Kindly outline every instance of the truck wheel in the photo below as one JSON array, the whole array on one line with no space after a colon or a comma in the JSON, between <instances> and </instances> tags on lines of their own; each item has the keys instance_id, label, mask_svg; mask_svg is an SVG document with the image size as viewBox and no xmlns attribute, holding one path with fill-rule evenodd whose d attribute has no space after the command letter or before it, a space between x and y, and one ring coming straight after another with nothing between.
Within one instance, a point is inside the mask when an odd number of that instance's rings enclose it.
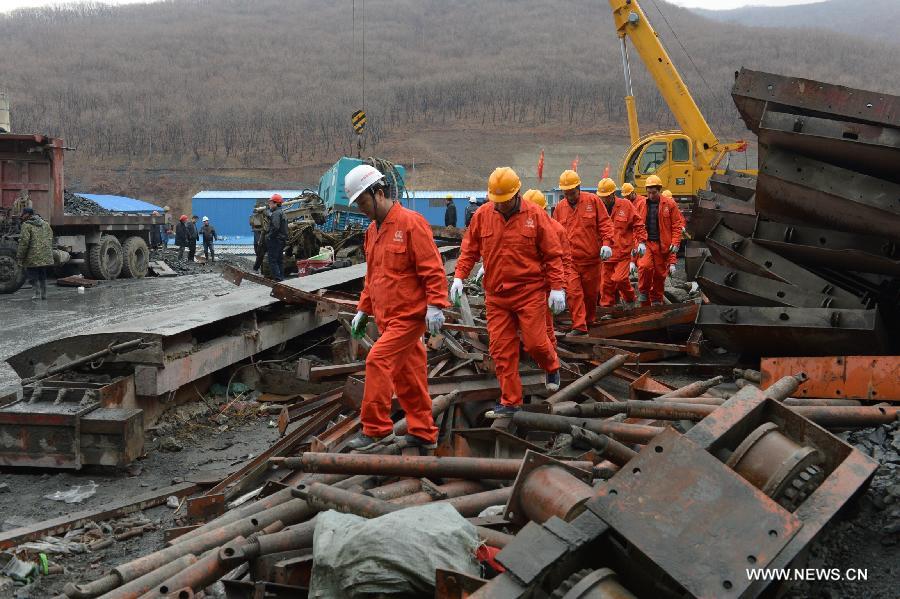
<instances>
[{"instance_id":1,"label":"truck wheel","mask_svg":"<svg viewBox=\"0 0 900 599\"><path fill-rule=\"evenodd\" d=\"M138 278L142 278L146 276L148 270L149 254L149 250L147 244L141 237L133 236L127 238L122 246L123 256L123 260L121 274L123 277Z\"/></svg>"},{"instance_id":2,"label":"truck wheel","mask_svg":"<svg viewBox=\"0 0 900 599\"><path fill-rule=\"evenodd\" d=\"M25 269L20 267L16 261L16 249L6 245L0 245L0 293L13 293L23 286L25 279Z\"/></svg>"},{"instance_id":3,"label":"truck wheel","mask_svg":"<svg viewBox=\"0 0 900 599\"><path fill-rule=\"evenodd\" d=\"M123 260L122 246L117 238L111 235L102 235L98 244L91 245L89 249L89 262L92 275L95 279L102 280L114 280L119 276L122 270Z\"/></svg>"}]
</instances>

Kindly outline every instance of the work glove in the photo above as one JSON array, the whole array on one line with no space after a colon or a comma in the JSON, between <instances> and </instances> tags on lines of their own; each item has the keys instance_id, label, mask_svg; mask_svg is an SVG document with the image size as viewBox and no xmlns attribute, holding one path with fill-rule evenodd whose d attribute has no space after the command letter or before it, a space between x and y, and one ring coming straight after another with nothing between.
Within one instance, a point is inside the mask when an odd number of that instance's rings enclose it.
<instances>
[{"instance_id":1,"label":"work glove","mask_svg":"<svg viewBox=\"0 0 900 599\"><path fill-rule=\"evenodd\" d=\"M609 246L605 245L601 247L600 256L601 260L606 260L612 257L612 250Z\"/></svg>"},{"instance_id":2,"label":"work glove","mask_svg":"<svg viewBox=\"0 0 900 599\"><path fill-rule=\"evenodd\" d=\"M435 334L439 333L445 321L444 315L441 309L435 306L428 305L425 319L427 328L430 333Z\"/></svg>"},{"instance_id":3,"label":"work glove","mask_svg":"<svg viewBox=\"0 0 900 599\"><path fill-rule=\"evenodd\" d=\"M362 311L358 311L351 323L351 336L355 339L361 339L365 336L366 330L366 326L368 321L369 315Z\"/></svg>"},{"instance_id":4,"label":"work glove","mask_svg":"<svg viewBox=\"0 0 900 599\"><path fill-rule=\"evenodd\" d=\"M629 265L629 275L632 276L636 276L638 271L637 267L635 263L636 262L630 262Z\"/></svg>"},{"instance_id":5,"label":"work glove","mask_svg":"<svg viewBox=\"0 0 900 599\"><path fill-rule=\"evenodd\" d=\"M479 270L475 277L475 282L479 284L481 284L482 281L485 275L485 271L483 265L479 268Z\"/></svg>"},{"instance_id":6,"label":"work glove","mask_svg":"<svg viewBox=\"0 0 900 599\"><path fill-rule=\"evenodd\" d=\"M646 245L642 242L640 243L639 243L635 252L638 257L642 257L645 255L646 251Z\"/></svg>"},{"instance_id":7,"label":"work glove","mask_svg":"<svg viewBox=\"0 0 900 599\"><path fill-rule=\"evenodd\" d=\"M678 249L678 245L672 244L669 248L669 252L674 254L677 253Z\"/></svg>"},{"instance_id":8,"label":"work glove","mask_svg":"<svg viewBox=\"0 0 900 599\"><path fill-rule=\"evenodd\" d=\"M676 266L674 264L669 266L669 276L673 276L674 275L676 270Z\"/></svg>"},{"instance_id":9,"label":"work glove","mask_svg":"<svg viewBox=\"0 0 900 599\"><path fill-rule=\"evenodd\" d=\"M553 314L557 315L566 310L565 290L551 290L548 301L548 306Z\"/></svg>"},{"instance_id":10,"label":"work glove","mask_svg":"<svg viewBox=\"0 0 900 599\"><path fill-rule=\"evenodd\" d=\"M453 282L450 289L450 299L453 304L459 306L464 291L464 287L462 279L458 278L454 278Z\"/></svg>"}]
</instances>

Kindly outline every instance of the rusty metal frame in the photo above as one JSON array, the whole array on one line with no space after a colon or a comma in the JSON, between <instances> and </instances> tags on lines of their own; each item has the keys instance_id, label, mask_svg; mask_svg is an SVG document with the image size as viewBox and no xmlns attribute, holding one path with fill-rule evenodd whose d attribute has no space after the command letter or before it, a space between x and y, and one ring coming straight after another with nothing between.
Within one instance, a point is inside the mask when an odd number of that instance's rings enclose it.
<instances>
[{"instance_id":1,"label":"rusty metal frame","mask_svg":"<svg viewBox=\"0 0 900 599\"><path fill-rule=\"evenodd\" d=\"M658 330L672 326L694 323L699 307L697 303L690 302L665 306L663 310L626 317L590 327L590 335L594 337L615 337L648 331Z\"/></svg>"},{"instance_id":2,"label":"rusty metal frame","mask_svg":"<svg viewBox=\"0 0 900 599\"><path fill-rule=\"evenodd\" d=\"M766 358L761 359L762 387L765 388L782 377L792 373L803 372L807 374L808 380L801 384L795 394L799 397L856 399L878 401L900 401L900 356L828 356L824 357Z\"/></svg>"}]
</instances>

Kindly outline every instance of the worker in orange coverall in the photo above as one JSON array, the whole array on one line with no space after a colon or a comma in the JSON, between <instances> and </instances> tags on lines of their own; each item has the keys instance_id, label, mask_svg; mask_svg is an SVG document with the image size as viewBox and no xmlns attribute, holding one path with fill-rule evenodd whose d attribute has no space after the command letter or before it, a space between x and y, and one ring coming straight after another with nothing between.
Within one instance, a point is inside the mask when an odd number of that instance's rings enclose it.
<instances>
[{"instance_id":1,"label":"worker in orange coverall","mask_svg":"<svg viewBox=\"0 0 900 599\"><path fill-rule=\"evenodd\" d=\"M522 408L523 392L519 371L520 348L519 331L526 351L547 374L545 386L550 391L558 391L560 382L559 363L556 352L547 336L546 325L547 306L557 315L565 309L565 276L562 247L546 213L535 205L522 200L520 179L512 168L502 167L494 170L488 181L488 202L475 212L463 240L450 293L451 300L458 302L464 292L463 281L481 257L485 273L483 282L489 339L489 348L501 389L501 400L487 416L494 418L510 417ZM549 300L546 292L549 281Z\"/></svg>"},{"instance_id":2,"label":"worker in orange coverall","mask_svg":"<svg viewBox=\"0 0 900 599\"><path fill-rule=\"evenodd\" d=\"M350 203L356 203L362 213L372 220L365 234L366 276L356 315L352 320L351 333L356 338L363 338L368 317L373 314L381 335L368 353L365 370L365 387L361 410L362 432L347 442L351 450L367 450L392 435L391 404L395 392L408 424L408 433L404 439L406 445L432 449L436 447L437 435L427 383L426 350L422 339L426 329L433 334L439 332L444 322L443 308L448 306L446 276L440 255L434 242L431 227L421 215L405 208L385 195L386 185L384 175L372 166L364 164L353 168L345 177L345 191Z\"/></svg>"},{"instance_id":3,"label":"worker in orange coverall","mask_svg":"<svg viewBox=\"0 0 900 599\"><path fill-rule=\"evenodd\" d=\"M614 227L613 250L612 257L602 263L601 294L601 307L612 307L615 303L617 293L622 296L626 309L633 308L636 297L630 278L631 274L637 274L635 256L643 256L646 251L646 230L645 225L634 206L629 200L615 197L616 185L612 179L604 178L598 184L598 195L609 214Z\"/></svg>"},{"instance_id":4,"label":"worker in orange coverall","mask_svg":"<svg viewBox=\"0 0 900 599\"><path fill-rule=\"evenodd\" d=\"M646 252L639 264L639 299L641 306L663 305L664 285L666 277L674 273L678 249L681 242L682 232L685 222L673 197L663 195L661 178L651 174L646 180L647 197L645 202L636 205L640 218L645 224L647 236Z\"/></svg>"},{"instance_id":5,"label":"worker in orange coverall","mask_svg":"<svg viewBox=\"0 0 900 599\"><path fill-rule=\"evenodd\" d=\"M570 243L574 267L579 279L585 312L577 308L572 311L572 329L569 336L587 335L588 326L594 322L598 300L600 269L600 261L608 259L612 256L613 227L606 209L595 194L580 191L581 179L575 171L567 170L562 173L559 180L559 187L564 191L565 201L560 201L554 210L553 218L562 224L566 232Z\"/></svg>"},{"instance_id":6,"label":"worker in orange coverall","mask_svg":"<svg viewBox=\"0 0 900 599\"><path fill-rule=\"evenodd\" d=\"M563 250L563 264L565 275L566 304L571 314L572 306L581 303L583 308L583 300L580 287L571 257L571 251L565 230L561 224L555 220L550 219L550 223L557 235ZM523 196L523 200L534 204L546 212L547 203L544 194L536 189L529 189ZM553 314L549 307L546 313L547 332L548 336L555 349L557 345Z\"/></svg>"}]
</instances>

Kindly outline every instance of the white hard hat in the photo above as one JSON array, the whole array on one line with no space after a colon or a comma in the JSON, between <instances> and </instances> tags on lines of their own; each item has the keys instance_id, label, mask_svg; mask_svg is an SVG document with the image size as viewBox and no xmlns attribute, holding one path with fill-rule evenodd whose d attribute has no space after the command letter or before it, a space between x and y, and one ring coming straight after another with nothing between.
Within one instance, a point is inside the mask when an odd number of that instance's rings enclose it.
<instances>
[{"instance_id":1,"label":"white hard hat","mask_svg":"<svg viewBox=\"0 0 900 599\"><path fill-rule=\"evenodd\" d=\"M363 164L355 167L349 171L345 177L344 184L344 190L349 200L349 204L353 204L360 194L371 186L384 178L383 174L375 168L367 164Z\"/></svg>"},{"instance_id":2,"label":"white hard hat","mask_svg":"<svg viewBox=\"0 0 900 599\"><path fill-rule=\"evenodd\" d=\"M468 201L470 202L468 203L477 203L477 200L475 196L470 196Z\"/></svg>"},{"instance_id":3,"label":"white hard hat","mask_svg":"<svg viewBox=\"0 0 900 599\"><path fill-rule=\"evenodd\" d=\"M203 222L208 222L209 220L210 219L206 216L205 215L202 219Z\"/></svg>"}]
</instances>

